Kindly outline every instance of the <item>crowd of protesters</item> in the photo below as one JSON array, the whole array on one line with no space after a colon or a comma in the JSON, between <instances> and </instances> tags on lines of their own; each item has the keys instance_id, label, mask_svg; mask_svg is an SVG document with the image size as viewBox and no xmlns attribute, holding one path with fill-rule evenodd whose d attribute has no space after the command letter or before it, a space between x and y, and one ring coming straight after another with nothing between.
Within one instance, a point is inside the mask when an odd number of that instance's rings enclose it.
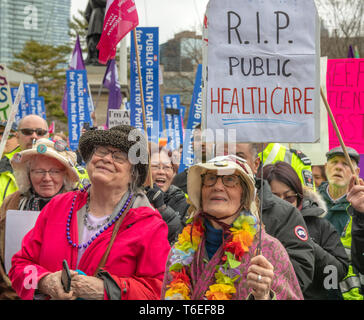
<instances>
[{"instance_id":1,"label":"crowd of protesters","mask_svg":"<svg viewBox=\"0 0 364 320\"><path fill-rule=\"evenodd\" d=\"M227 145L222 156L209 157L213 146L202 142L200 126L195 129L194 138L195 164L178 174L179 156L164 143L148 144L143 134L132 126L122 125L105 130L93 128L82 133L77 152L71 151L64 133L49 135L47 121L35 115L28 115L11 128L0 164L0 299L44 299L147 300L151 299L276 300L294 299L325 300L363 300L364 246L364 181L358 178L360 156L355 149L347 147L350 164L341 146L327 151L325 165L313 166L309 158L301 152L276 143L265 144L237 143L231 152ZM21 248L12 256L10 270L5 270L6 232L17 232L7 228L8 210L39 211L38 219L22 239ZM68 283L64 280L64 259L69 266ZM26 270L30 270L35 281L29 285ZM6 122L0 122L0 136L4 133Z\"/></svg>"}]
</instances>

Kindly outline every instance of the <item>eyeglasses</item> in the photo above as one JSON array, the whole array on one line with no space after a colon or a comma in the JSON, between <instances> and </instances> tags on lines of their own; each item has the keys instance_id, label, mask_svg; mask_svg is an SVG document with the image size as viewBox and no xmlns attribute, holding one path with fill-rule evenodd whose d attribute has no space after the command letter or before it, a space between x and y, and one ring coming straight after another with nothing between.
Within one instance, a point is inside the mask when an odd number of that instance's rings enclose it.
<instances>
[{"instance_id":1,"label":"eyeglasses","mask_svg":"<svg viewBox=\"0 0 364 320\"><path fill-rule=\"evenodd\" d=\"M18 129L24 135L29 136L33 134L35 132L37 136L42 136L46 135L48 131L40 128L33 129L29 128Z\"/></svg>"},{"instance_id":2,"label":"eyeglasses","mask_svg":"<svg viewBox=\"0 0 364 320\"><path fill-rule=\"evenodd\" d=\"M173 167L172 166L164 165L159 165L153 164L155 165L151 165L151 170L154 171L162 170L166 172L168 172L173 171Z\"/></svg>"},{"instance_id":3,"label":"eyeglasses","mask_svg":"<svg viewBox=\"0 0 364 320\"><path fill-rule=\"evenodd\" d=\"M234 174L235 175L216 175L211 173L207 173L202 175L201 176L202 180L202 184L207 187L211 187L214 186L217 182L218 178L221 178L223 185L227 187L234 187L240 183L240 177Z\"/></svg>"},{"instance_id":4,"label":"eyeglasses","mask_svg":"<svg viewBox=\"0 0 364 320\"><path fill-rule=\"evenodd\" d=\"M103 158L109 154L111 153L112 157L112 159L116 162L121 163L125 163L123 162L127 161L127 157L125 153L121 151L117 150L118 151L112 151L105 147L99 146L94 148L94 154L98 156Z\"/></svg>"},{"instance_id":5,"label":"eyeglasses","mask_svg":"<svg viewBox=\"0 0 364 320\"><path fill-rule=\"evenodd\" d=\"M63 169L53 169L47 170L39 169L35 169L30 171L33 176L38 178L46 176L47 172L51 177L58 177L62 175L64 171Z\"/></svg>"},{"instance_id":6,"label":"eyeglasses","mask_svg":"<svg viewBox=\"0 0 364 320\"><path fill-rule=\"evenodd\" d=\"M290 203L293 203L298 200L298 198L299 194L297 193L292 195L287 195L281 194L283 195L275 194L275 195L286 201Z\"/></svg>"}]
</instances>

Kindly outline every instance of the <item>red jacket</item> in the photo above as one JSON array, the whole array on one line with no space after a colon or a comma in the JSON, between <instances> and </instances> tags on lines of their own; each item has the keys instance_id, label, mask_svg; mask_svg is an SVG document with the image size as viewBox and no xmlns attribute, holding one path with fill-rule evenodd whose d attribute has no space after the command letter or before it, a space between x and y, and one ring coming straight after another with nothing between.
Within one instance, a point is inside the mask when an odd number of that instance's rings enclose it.
<instances>
[{"instance_id":1,"label":"red jacket","mask_svg":"<svg viewBox=\"0 0 364 320\"><path fill-rule=\"evenodd\" d=\"M113 278L122 290L122 299L160 299L161 287L167 258L170 248L167 238L168 228L158 212L148 207L138 207L129 210L121 225L104 268ZM12 266L9 273L13 288L22 299L33 299L35 290L35 284L48 273L52 273L62 269L62 260L67 259L70 269L76 270L78 249L71 247L66 238L66 225L71 206L75 193L78 194L74 207L70 230L72 242L78 243L77 211L87 202L87 192L76 191L55 196L42 210L33 229L23 238L22 249L12 257ZM84 253L77 268L89 275L93 275L109 243L114 225L94 240Z\"/></svg>"}]
</instances>

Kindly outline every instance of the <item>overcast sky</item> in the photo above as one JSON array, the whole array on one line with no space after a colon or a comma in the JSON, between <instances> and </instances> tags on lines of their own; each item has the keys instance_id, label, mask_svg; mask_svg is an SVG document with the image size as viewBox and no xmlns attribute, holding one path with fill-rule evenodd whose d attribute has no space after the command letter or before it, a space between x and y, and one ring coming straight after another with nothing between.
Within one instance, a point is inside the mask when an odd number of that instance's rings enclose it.
<instances>
[{"instance_id":1,"label":"overcast sky","mask_svg":"<svg viewBox=\"0 0 364 320\"><path fill-rule=\"evenodd\" d=\"M139 27L159 27L159 31L160 43L163 43L172 38L173 38L174 34L186 30L195 30L200 33L203 18L208 1L209 0L135 0L139 18ZM76 15L78 9L85 10L87 6L88 0L72 0L71 11L71 15Z\"/></svg>"}]
</instances>

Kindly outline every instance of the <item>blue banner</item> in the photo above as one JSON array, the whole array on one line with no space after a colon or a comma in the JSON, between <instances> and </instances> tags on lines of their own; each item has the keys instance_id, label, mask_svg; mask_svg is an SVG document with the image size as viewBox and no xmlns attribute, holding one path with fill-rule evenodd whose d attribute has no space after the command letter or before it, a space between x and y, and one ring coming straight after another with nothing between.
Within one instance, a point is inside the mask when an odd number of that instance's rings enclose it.
<instances>
[{"instance_id":1,"label":"blue banner","mask_svg":"<svg viewBox=\"0 0 364 320\"><path fill-rule=\"evenodd\" d=\"M32 84L24 84L24 88L26 96L28 102L27 115L30 114L37 114L37 111L35 99L38 97L38 84L30 83Z\"/></svg>"},{"instance_id":2,"label":"blue banner","mask_svg":"<svg viewBox=\"0 0 364 320\"><path fill-rule=\"evenodd\" d=\"M87 75L86 70L67 70L66 73L67 83L66 81L67 91L67 100L68 104L67 108L69 135L70 148L74 151L78 148L78 142L81 134L81 130L84 122L91 122L89 109L88 106L87 79Z\"/></svg>"},{"instance_id":3,"label":"blue banner","mask_svg":"<svg viewBox=\"0 0 364 320\"><path fill-rule=\"evenodd\" d=\"M195 80L194 89L191 101L188 119L187 126L185 126L185 132L183 146L182 156L182 160L180 164L178 172L182 172L193 164L194 156L193 143L193 131L195 127L201 123L202 111L202 66L203 65L199 64L196 73Z\"/></svg>"},{"instance_id":4,"label":"blue banner","mask_svg":"<svg viewBox=\"0 0 364 320\"><path fill-rule=\"evenodd\" d=\"M45 106L44 97L40 96L42 97L37 97L35 100L36 110L36 114L40 116L44 119L46 120L46 113Z\"/></svg>"},{"instance_id":5,"label":"blue banner","mask_svg":"<svg viewBox=\"0 0 364 320\"><path fill-rule=\"evenodd\" d=\"M142 84L144 100L146 123L148 136L148 140L158 143L159 135L159 126L158 121L160 101L159 100L159 29L156 27L146 27L144 28L136 28L136 32L140 61L140 66L143 85ZM131 33L130 68L130 112L131 125L139 129L144 132L142 107L141 96L134 42L134 33Z\"/></svg>"},{"instance_id":6,"label":"blue banner","mask_svg":"<svg viewBox=\"0 0 364 320\"><path fill-rule=\"evenodd\" d=\"M18 124L21 118L22 118L27 115L27 107L26 96L24 93L19 104L17 113L15 117L15 122ZM15 88L11 88L11 90L12 102L14 103L16 95L18 91L18 89L16 86ZM24 89L25 91L25 88Z\"/></svg>"},{"instance_id":7,"label":"blue banner","mask_svg":"<svg viewBox=\"0 0 364 320\"><path fill-rule=\"evenodd\" d=\"M179 108L180 104L180 95L165 95L163 98L164 103L165 123L166 130L168 141L167 139L167 144L170 149L173 150L179 149L181 143L183 143L183 132L181 119L181 109ZM178 111L175 113L172 111L174 110Z\"/></svg>"}]
</instances>

